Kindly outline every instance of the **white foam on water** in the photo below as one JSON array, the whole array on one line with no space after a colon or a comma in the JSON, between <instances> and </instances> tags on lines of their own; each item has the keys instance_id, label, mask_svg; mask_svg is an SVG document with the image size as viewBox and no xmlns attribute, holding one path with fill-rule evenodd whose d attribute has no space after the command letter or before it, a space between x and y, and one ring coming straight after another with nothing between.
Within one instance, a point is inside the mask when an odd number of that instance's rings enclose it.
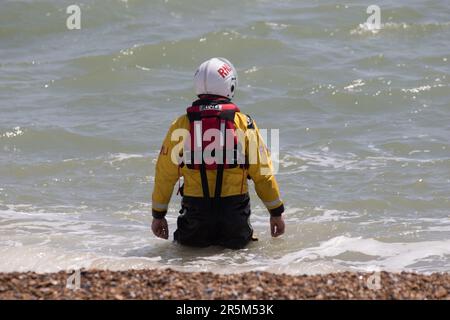
<instances>
[{"instance_id":1,"label":"white foam on water","mask_svg":"<svg viewBox=\"0 0 450 320\"><path fill-rule=\"evenodd\" d=\"M99 255L92 253L85 253L73 251L68 251L63 249L38 246L20 246L16 247L4 247L0 248L0 272L21 272L34 271L40 273L45 273L83 269L97 269L120 270L156 268L165 267L157 262L162 259L159 257L150 258L146 257L128 257L106 256Z\"/></svg>"},{"instance_id":2,"label":"white foam on water","mask_svg":"<svg viewBox=\"0 0 450 320\"><path fill-rule=\"evenodd\" d=\"M375 26L366 22L362 24L361 24L356 28L350 30L350 34L353 35L363 35L372 34L374 35L379 33L383 30L405 30L410 28L411 26L409 24L403 23L397 23L393 22L383 23L380 25L380 29L373 27Z\"/></svg>"},{"instance_id":3,"label":"white foam on water","mask_svg":"<svg viewBox=\"0 0 450 320\"><path fill-rule=\"evenodd\" d=\"M282 30L287 28L288 26L287 24L271 22L265 22L265 25L272 29L273 30Z\"/></svg>"},{"instance_id":4,"label":"white foam on water","mask_svg":"<svg viewBox=\"0 0 450 320\"><path fill-rule=\"evenodd\" d=\"M272 240L269 236L263 234L259 242L243 250L235 251L210 249L206 251L184 250L171 242L155 239L151 236L148 227L138 223L116 225L111 221L92 221L83 218L82 214L87 208L66 208L62 206L46 210L24 205L2 205L0 212L0 272L23 271L51 272L84 268L119 270L169 267L181 271L209 271L221 273L231 273L249 271L264 271L293 274L309 274L356 270L370 271L379 269L393 271L443 269L439 265L440 261L447 261L450 254L450 240L407 242L384 242L373 238L353 237L349 235L339 235L317 244L292 233L281 239ZM316 207L312 211L313 216L303 217L305 209L292 207L287 209L286 222L313 224L319 226L324 223L350 220L362 216L357 212ZM449 230L445 219L423 217L413 221L432 224L424 227L424 231L445 232ZM260 230L267 229L267 216L254 215L253 224ZM426 263L426 268L415 268L415 263ZM306 241L299 248L298 241ZM175 221L169 221L173 230ZM429 267L437 262L437 267ZM392 223L399 222L394 219Z\"/></svg>"},{"instance_id":5,"label":"white foam on water","mask_svg":"<svg viewBox=\"0 0 450 320\"><path fill-rule=\"evenodd\" d=\"M361 91L360 89L356 89L356 88L361 87L365 85L365 82L361 79L356 79L358 80L353 80L352 84L348 85L345 88L344 86L344 90L346 90L350 92L357 92Z\"/></svg>"},{"instance_id":6,"label":"white foam on water","mask_svg":"<svg viewBox=\"0 0 450 320\"><path fill-rule=\"evenodd\" d=\"M372 168L380 166L385 166L385 163L377 161L366 161L377 158L373 157L360 158L354 154L340 154L332 152L325 148L319 151L307 151L305 150L299 151L293 154L286 154L280 161L280 163L283 168L295 167L296 170L305 171L312 167L351 170L363 170L368 168ZM301 166L297 163L300 161L305 163ZM287 173L291 174L294 172L289 172ZM283 172L279 173L283 175Z\"/></svg>"},{"instance_id":7,"label":"white foam on water","mask_svg":"<svg viewBox=\"0 0 450 320\"><path fill-rule=\"evenodd\" d=\"M380 34L384 32L391 31L407 32L416 31L423 31L439 30L443 28L447 28L450 26L450 22L440 22L420 24L411 24L403 22L393 22L381 23L379 29L372 24L366 22L358 25L359 26L349 31L351 35L358 35L362 36L367 35L375 35Z\"/></svg>"},{"instance_id":8,"label":"white foam on water","mask_svg":"<svg viewBox=\"0 0 450 320\"><path fill-rule=\"evenodd\" d=\"M362 215L356 212L350 212L342 210L328 209L324 209L319 207L315 207L314 210L319 212L319 215L307 218L302 220L304 222L313 223L332 222L351 219L356 218L361 216Z\"/></svg>"},{"instance_id":9,"label":"white foam on water","mask_svg":"<svg viewBox=\"0 0 450 320\"><path fill-rule=\"evenodd\" d=\"M280 161L281 167L288 169L287 171L283 170L277 174L282 175L300 173L316 168L322 168L342 170L364 170L385 167L391 162L425 163L429 164L449 160L445 158L433 159L419 159L395 156L382 155L374 156L359 157L353 154L340 154L331 152L327 150L315 151L307 151L303 150L292 154L286 154ZM422 150L423 153L429 153L429 150ZM290 171L289 171L290 168L296 168ZM298 162L304 162L303 164Z\"/></svg>"},{"instance_id":10,"label":"white foam on water","mask_svg":"<svg viewBox=\"0 0 450 320\"><path fill-rule=\"evenodd\" d=\"M389 243L370 238L366 239L359 237L338 236L323 242L318 246L304 249L297 252L290 253L279 259L284 263L289 264L296 262L309 261L334 258L334 261L339 261L347 265L351 265L355 267L366 271L380 269L391 271L399 271L411 268L415 264L427 258L435 256L443 257L445 255L450 255L450 240L413 242L405 243ZM369 261L345 260L339 259L338 256L347 252L357 253L375 257Z\"/></svg>"},{"instance_id":11,"label":"white foam on water","mask_svg":"<svg viewBox=\"0 0 450 320\"><path fill-rule=\"evenodd\" d=\"M16 126L18 127L14 127L12 131L8 131L3 133L0 133L0 138L11 138L23 135L24 133L24 131L20 128L22 127Z\"/></svg>"},{"instance_id":12,"label":"white foam on water","mask_svg":"<svg viewBox=\"0 0 450 320\"><path fill-rule=\"evenodd\" d=\"M398 271L407 270L414 270L414 264L434 257L442 257L450 254L450 240L438 241L428 241L405 243L388 243L373 239L366 239L359 237L338 236L321 243L317 246L301 249L297 251L288 253L278 258L272 258L253 253L251 249L246 249L232 253L219 250L217 254L212 251L208 254L184 261L182 256L168 260L156 255L151 257L143 256L119 256L99 254L91 252L72 251L62 248L54 248L47 245L32 245L24 246L19 243L3 242L0 248L0 272L27 271L35 271L40 273L79 269L98 269L119 270L161 268L171 268L182 271L208 271L220 273L230 273L250 271L266 271L278 273L299 274L311 274L335 272L349 270L371 271L376 270ZM345 253L360 254L370 257L370 259L344 258L338 256ZM160 245L164 251L171 250L176 254L178 248L174 245L166 242Z\"/></svg>"},{"instance_id":13,"label":"white foam on water","mask_svg":"<svg viewBox=\"0 0 450 320\"><path fill-rule=\"evenodd\" d=\"M421 163L432 163L432 164L440 160L434 159L419 159L400 157L396 157L378 156L371 156L367 157L368 160L377 161L398 162L402 162Z\"/></svg>"},{"instance_id":14,"label":"white foam on water","mask_svg":"<svg viewBox=\"0 0 450 320\"><path fill-rule=\"evenodd\" d=\"M259 69L255 66L253 66L253 67L244 71L245 74L252 73L259 71Z\"/></svg>"},{"instance_id":15,"label":"white foam on water","mask_svg":"<svg viewBox=\"0 0 450 320\"><path fill-rule=\"evenodd\" d=\"M446 86L442 84L435 84L433 85L425 85L413 88L403 89L401 89L402 92L409 93L418 93L424 91L429 91L433 88L437 88L444 87Z\"/></svg>"},{"instance_id":16,"label":"white foam on water","mask_svg":"<svg viewBox=\"0 0 450 320\"><path fill-rule=\"evenodd\" d=\"M339 158L333 155L325 154L326 153L312 152L302 151L295 155L299 159L303 161L308 165L313 166L329 168L353 168L353 165L357 163L357 160Z\"/></svg>"},{"instance_id":17,"label":"white foam on water","mask_svg":"<svg viewBox=\"0 0 450 320\"><path fill-rule=\"evenodd\" d=\"M423 231L436 232L450 232L450 225L443 225L439 226L431 226L429 227L425 230Z\"/></svg>"},{"instance_id":18,"label":"white foam on water","mask_svg":"<svg viewBox=\"0 0 450 320\"><path fill-rule=\"evenodd\" d=\"M112 164L116 162L119 162L131 159L143 158L144 156L145 155L137 154L118 153L114 153L116 154L110 154L109 159L109 163Z\"/></svg>"}]
</instances>

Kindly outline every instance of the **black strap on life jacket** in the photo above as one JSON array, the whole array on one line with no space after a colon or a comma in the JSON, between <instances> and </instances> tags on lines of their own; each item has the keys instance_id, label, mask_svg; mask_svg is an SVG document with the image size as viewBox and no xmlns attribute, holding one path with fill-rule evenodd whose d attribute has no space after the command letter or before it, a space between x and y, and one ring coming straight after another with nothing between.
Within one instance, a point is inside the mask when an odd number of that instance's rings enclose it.
<instances>
[{"instance_id":1,"label":"black strap on life jacket","mask_svg":"<svg viewBox=\"0 0 450 320\"><path fill-rule=\"evenodd\" d=\"M222 163L218 164L215 189L215 194L214 198L216 199L220 198L222 187L223 181L224 165L226 161L226 142L222 147L222 157L223 155ZM234 121L235 114L235 110L224 110L218 117L222 120L230 121ZM233 151L236 152L236 150Z\"/></svg>"},{"instance_id":2,"label":"black strap on life jacket","mask_svg":"<svg viewBox=\"0 0 450 320\"><path fill-rule=\"evenodd\" d=\"M206 167L204 162L202 160L202 162L200 166L200 171L202 187L203 195L206 200L209 200L210 197L209 192L209 188L206 171ZM217 180L216 183L217 185Z\"/></svg>"}]
</instances>

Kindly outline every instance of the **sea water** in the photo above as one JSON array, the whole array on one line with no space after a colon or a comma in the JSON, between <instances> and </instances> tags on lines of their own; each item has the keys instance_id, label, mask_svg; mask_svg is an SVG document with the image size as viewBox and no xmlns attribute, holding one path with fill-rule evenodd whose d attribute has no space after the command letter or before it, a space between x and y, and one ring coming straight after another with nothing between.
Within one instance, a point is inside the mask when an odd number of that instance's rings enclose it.
<instances>
[{"instance_id":1,"label":"sea water","mask_svg":"<svg viewBox=\"0 0 450 320\"><path fill-rule=\"evenodd\" d=\"M379 29L369 25L366 1L282 1L89 0L77 1L81 13L79 28L69 28L67 7L74 2L57 0L1 1L0 6L0 271L33 271L44 272L82 268L120 269L166 267L182 270L204 270L223 272L262 270L295 274L332 272L346 270L410 270L418 272L442 272L450 270L450 3L446 0L422 1L376 1L380 14ZM254 118L260 128L279 129L279 150L272 150L279 163L277 177L285 204L286 234L277 240L270 237L268 212L251 187L253 227L260 240L239 251L218 248L188 249L172 242L180 200L174 193L168 214L170 242L155 238L151 232L151 193L154 186L155 163L162 141L171 122L184 112L194 98L192 78L198 64L216 55L230 59L239 71L239 85L234 102Z\"/></svg>"}]
</instances>

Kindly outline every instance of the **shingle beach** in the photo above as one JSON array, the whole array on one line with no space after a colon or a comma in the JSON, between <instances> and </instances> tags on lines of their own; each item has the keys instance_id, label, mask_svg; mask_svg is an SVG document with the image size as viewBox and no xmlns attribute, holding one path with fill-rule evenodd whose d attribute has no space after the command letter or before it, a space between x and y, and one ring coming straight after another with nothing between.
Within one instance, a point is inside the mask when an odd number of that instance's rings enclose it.
<instances>
[{"instance_id":1,"label":"shingle beach","mask_svg":"<svg viewBox=\"0 0 450 320\"><path fill-rule=\"evenodd\" d=\"M110 271L104 270L81 270L80 288L75 290L66 287L70 274L66 272L39 274L31 272L25 273L0 273L0 299L162 299L310 299L450 299L450 275L446 273L436 273L428 275L409 273L396 273L380 272L379 282L372 281L375 274L346 272L320 275L304 275L296 276L263 272L254 272L234 274L218 274L206 272L190 273L176 271L170 269Z\"/></svg>"}]
</instances>

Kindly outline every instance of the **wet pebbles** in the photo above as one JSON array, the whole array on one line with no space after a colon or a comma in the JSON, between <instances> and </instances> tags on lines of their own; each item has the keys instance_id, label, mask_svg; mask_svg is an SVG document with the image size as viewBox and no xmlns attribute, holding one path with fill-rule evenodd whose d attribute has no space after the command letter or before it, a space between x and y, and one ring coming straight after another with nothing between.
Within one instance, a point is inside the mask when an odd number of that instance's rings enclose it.
<instances>
[{"instance_id":1,"label":"wet pebbles","mask_svg":"<svg viewBox=\"0 0 450 320\"><path fill-rule=\"evenodd\" d=\"M180 272L169 269L158 269L156 270L145 270L113 271L95 270L81 271L80 288L72 289L66 287L70 274L65 272L47 274L27 273L0 273L0 299L450 299L450 274L436 274L427 275L408 273L391 273L383 272L374 274L345 272L333 274L293 276L259 272L242 273L238 274L190 273ZM72 285L77 286L75 281Z\"/></svg>"}]
</instances>

